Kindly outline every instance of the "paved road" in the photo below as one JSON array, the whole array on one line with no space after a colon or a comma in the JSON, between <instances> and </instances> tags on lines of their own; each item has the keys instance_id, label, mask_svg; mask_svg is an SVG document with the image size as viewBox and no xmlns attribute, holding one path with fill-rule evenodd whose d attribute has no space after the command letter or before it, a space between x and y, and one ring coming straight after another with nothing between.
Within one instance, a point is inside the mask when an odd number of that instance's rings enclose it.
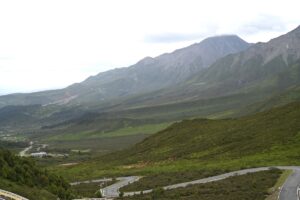
<instances>
[{"instance_id":1,"label":"paved road","mask_svg":"<svg viewBox=\"0 0 300 200\"><path fill-rule=\"evenodd\" d=\"M21 196L13 193L11 192L10 192L0 189L0 194L1 196L9 198L13 200L28 200L28 199Z\"/></svg>"},{"instance_id":2,"label":"paved road","mask_svg":"<svg viewBox=\"0 0 300 200\"><path fill-rule=\"evenodd\" d=\"M137 176L132 176L128 177L120 177L116 179L120 181L116 183L102 189L100 189L101 192L103 197L118 197L119 195L119 189L125 186L134 182L138 181L141 177Z\"/></svg>"},{"instance_id":3,"label":"paved road","mask_svg":"<svg viewBox=\"0 0 300 200\"><path fill-rule=\"evenodd\" d=\"M22 151L19 153L20 158L21 157L24 157L28 155L27 152L33 147L33 143L31 140L30 145L30 146L26 148Z\"/></svg>"},{"instance_id":4,"label":"paved road","mask_svg":"<svg viewBox=\"0 0 300 200\"><path fill-rule=\"evenodd\" d=\"M83 181L73 182L69 184L71 185L77 185L81 184L94 183L108 182L114 180L111 178L104 178L103 179L99 179L91 180Z\"/></svg>"},{"instance_id":5,"label":"paved road","mask_svg":"<svg viewBox=\"0 0 300 200\"><path fill-rule=\"evenodd\" d=\"M256 172L269 170L272 168L270 167L261 167L259 168L255 168L236 171L224 174L206 178L196 180L167 186L163 187L165 190L169 189L173 189L182 187L186 187L190 185L207 183L211 182L225 179L234 176L239 175L243 175L249 173L254 173ZM284 170L293 170L294 174L293 175L289 177L289 179L286 183L279 197L283 196L285 196L279 199L282 200L300 200L296 198L289 198L289 196L285 197L286 196L282 193L285 191L289 194L295 197L297 196L295 189L300 181L300 167L294 166L276 166L276 168ZM119 189L133 182L138 181L141 177L134 176L132 177L124 177L117 179L122 181L115 184L109 186L105 188L101 189L102 195L105 197L118 197L119 195ZM149 193L152 192L152 189L148 190L131 192L126 192L125 191L124 196L131 196L135 194L140 194L142 191L145 195L145 193ZM294 187L289 187L292 186Z\"/></svg>"},{"instance_id":6,"label":"paved road","mask_svg":"<svg viewBox=\"0 0 300 200\"><path fill-rule=\"evenodd\" d=\"M279 200L299 200L299 191L297 191L298 186L299 188L300 182L300 170L299 168L295 170L294 171L287 180L284 184L279 195ZM297 194L298 192L298 196Z\"/></svg>"}]
</instances>

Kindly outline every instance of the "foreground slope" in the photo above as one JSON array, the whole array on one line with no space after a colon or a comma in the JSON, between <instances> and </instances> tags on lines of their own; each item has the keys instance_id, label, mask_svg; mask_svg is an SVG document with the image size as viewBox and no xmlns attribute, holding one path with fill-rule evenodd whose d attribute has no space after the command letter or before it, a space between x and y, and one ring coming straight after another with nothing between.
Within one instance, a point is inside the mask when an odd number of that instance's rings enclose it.
<instances>
[{"instance_id":1,"label":"foreground slope","mask_svg":"<svg viewBox=\"0 0 300 200\"><path fill-rule=\"evenodd\" d=\"M260 172L252 174L248 174L240 176L235 176L228 179L223 180L204 184L192 185L185 188L179 188L175 190L167 190L165 191L157 189L153 193L128 197L119 198L119 199L138 200L146 200L150 199L165 200L169 199L188 200L213 200L217 199L228 200L237 200L235 199L244 200L254 199L257 200L265 200L268 193L270 193L270 188L274 186L281 172L278 170L274 170L272 171Z\"/></svg>"},{"instance_id":2,"label":"foreground slope","mask_svg":"<svg viewBox=\"0 0 300 200\"><path fill-rule=\"evenodd\" d=\"M68 177L75 177L82 178L90 176L96 177L107 174L131 173L135 174L171 172L178 171L206 169L238 169L244 167L279 165L299 165L300 143L300 103L298 102L259 113L249 116L236 119L211 120L203 119L185 120L179 123L175 123L166 129L151 136L131 148L104 156L97 161L86 163L80 165L67 168L57 168Z\"/></svg>"},{"instance_id":3,"label":"foreground slope","mask_svg":"<svg viewBox=\"0 0 300 200\"><path fill-rule=\"evenodd\" d=\"M0 148L0 188L12 192L14 192L32 200L52 199L54 200L58 198L58 197L65 200L69 200L74 197L71 191L68 183L62 178L53 174L49 173L45 170L40 169L32 160L15 156L15 155L7 150Z\"/></svg>"}]
</instances>

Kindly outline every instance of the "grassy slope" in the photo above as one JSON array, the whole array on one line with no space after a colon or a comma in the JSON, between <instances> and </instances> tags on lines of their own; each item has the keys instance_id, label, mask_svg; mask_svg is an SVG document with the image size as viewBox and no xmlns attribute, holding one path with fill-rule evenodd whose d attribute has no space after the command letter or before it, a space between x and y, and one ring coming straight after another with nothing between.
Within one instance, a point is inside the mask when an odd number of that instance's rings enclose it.
<instances>
[{"instance_id":1,"label":"grassy slope","mask_svg":"<svg viewBox=\"0 0 300 200\"><path fill-rule=\"evenodd\" d=\"M51 173L44 169L41 169L40 166L36 165L34 161L28 158L22 158L15 155L11 152L7 150L0 148L0 188L6 190L22 195L26 197L34 200L47 199L56 199L59 197L65 200L69 200L74 198L74 195L68 183L61 177Z\"/></svg>"},{"instance_id":2,"label":"grassy slope","mask_svg":"<svg viewBox=\"0 0 300 200\"><path fill-rule=\"evenodd\" d=\"M90 139L103 138L118 137L123 136L127 136L141 134L152 134L170 125L170 123L162 123L158 124L148 124L137 126L129 126L122 128L110 131L86 131L80 132L76 134L72 133L59 134L48 137L46 141L56 141L54 140L61 141L84 140Z\"/></svg>"},{"instance_id":3,"label":"grassy slope","mask_svg":"<svg viewBox=\"0 0 300 200\"><path fill-rule=\"evenodd\" d=\"M299 165L300 145L300 103L293 103L286 106L245 117L237 119L211 120L204 119L186 120L180 123L176 123L164 130L156 134L151 136L133 147L126 150L110 154L95 161L81 164L77 166L56 168L57 171L64 174L68 179L85 179L89 177L97 177L105 175L136 174L157 174L163 172L177 172L189 170L217 170L215 169L230 170L239 169L245 167L276 165Z\"/></svg>"},{"instance_id":4,"label":"grassy slope","mask_svg":"<svg viewBox=\"0 0 300 200\"><path fill-rule=\"evenodd\" d=\"M276 107L278 107L283 106L292 102L300 101L300 86L294 86L296 87L292 87L282 92L272 96L271 97L259 102L254 103L240 110L238 115L245 115L253 113L260 112Z\"/></svg>"},{"instance_id":5,"label":"grassy slope","mask_svg":"<svg viewBox=\"0 0 300 200\"><path fill-rule=\"evenodd\" d=\"M0 179L0 188L17 194L27 198L31 200L56 200L57 198L58 197L54 195L46 190L40 188L34 187L29 187L24 185L20 185L10 181L2 179Z\"/></svg>"},{"instance_id":6,"label":"grassy slope","mask_svg":"<svg viewBox=\"0 0 300 200\"><path fill-rule=\"evenodd\" d=\"M228 200L248 200L252 199L259 200L264 200L268 194L268 189L274 186L281 172L278 170L272 170L274 171L261 172L234 177L219 181L210 183L190 186L185 188L181 188L173 190L161 191L163 190L155 190L152 194L138 195L133 197L129 197L121 198L119 199L131 199L146 200L150 199L163 200L171 199L192 200L196 199L207 200L213 200L217 199Z\"/></svg>"},{"instance_id":7,"label":"grassy slope","mask_svg":"<svg viewBox=\"0 0 300 200\"><path fill-rule=\"evenodd\" d=\"M122 120L113 118L109 120L103 121L95 120L85 124L80 124L76 126L73 126L44 135L45 141L68 141L115 137L140 134L152 134L167 127L170 123L172 121L189 118L197 117L213 119L217 119L229 117L241 116L262 111L287 104L294 101L300 100L299 87L295 87L271 97L259 94L244 95L240 94L216 98L212 99L191 101L150 107L144 107L109 113L114 118L115 115L125 117L130 122L119 122ZM167 122L157 123L156 120L166 121ZM151 122L155 119L155 123ZM106 125L109 121L110 125ZM143 120L136 120L138 119L145 119Z\"/></svg>"}]
</instances>

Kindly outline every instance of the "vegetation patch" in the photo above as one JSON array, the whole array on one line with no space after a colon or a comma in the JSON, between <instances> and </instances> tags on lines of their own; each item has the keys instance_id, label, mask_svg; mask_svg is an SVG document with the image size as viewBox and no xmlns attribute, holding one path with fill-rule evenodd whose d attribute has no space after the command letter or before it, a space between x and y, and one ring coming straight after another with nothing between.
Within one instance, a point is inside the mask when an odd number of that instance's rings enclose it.
<instances>
[{"instance_id":1,"label":"vegetation patch","mask_svg":"<svg viewBox=\"0 0 300 200\"><path fill-rule=\"evenodd\" d=\"M209 170L203 171L205 170L201 171L191 171L169 172L164 172L157 174L152 174L148 176L146 176L142 178L138 181L126 186L120 189L124 192L131 191L138 191L161 187L165 186L194 180L212 176L218 174L222 174L226 172L222 170L214 170L208 171Z\"/></svg>"},{"instance_id":2,"label":"vegetation patch","mask_svg":"<svg viewBox=\"0 0 300 200\"><path fill-rule=\"evenodd\" d=\"M86 198L93 198L98 197L100 188L102 188L108 186L118 181L114 180L111 180L113 181L105 182L98 182L82 183L77 185L73 185L72 188L78 195L79 197Z\"/></svg>"},{"instance_id":3,"label":"vegetation patch","mask_svg":"<svg viewBox=\"0 0 300 200\"><path fill-rule=\"evenodd\" d=\"M40 194L46 193L46 196L56 196L64 200L70 200L75 197L72 192L70 186L63 178L52 173L49 173L45 170L40 169L40 167L35 164L33 160L26 158L21 158L14 155L14 154L7 150L0 149L0 172L1 188L8 191L17 192L17 193L33 200L41 200L37 197ZM29 193L26 189L32 190L33 194L37 193L37 196L28 195ZM53 199L52 197L48 199Z\"/></svg>"},{"instance_id":4,"label":"vegetation patch","mask_svg":"<svg viewBox=\"0 0 300 200\"><path fill-rule=\"evenodd\" d=\"M274 170L260 172L238 176L233 177L219 181L204 184L200 184L189 186L185 188L181 188L170 190L164 190L160 188L155 189L152 193L148 194L138 195L131 197L123 197L118 199L129 200L167 200L171 199L192 200L214 200L218 199L227 200L254 200L263 200L267 197L269 188L273 187L282 172L279 170L274 169Z\"/></svg>"}]
</instances>

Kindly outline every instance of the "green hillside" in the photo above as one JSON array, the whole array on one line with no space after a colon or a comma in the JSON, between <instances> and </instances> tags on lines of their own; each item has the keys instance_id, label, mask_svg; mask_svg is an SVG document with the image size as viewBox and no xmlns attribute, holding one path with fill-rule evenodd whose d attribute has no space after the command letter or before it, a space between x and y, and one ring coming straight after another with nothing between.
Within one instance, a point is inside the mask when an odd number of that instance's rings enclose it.
<instances>
[{"instance_id":1,"label":"green hillside","mask_svg":"<svg viewBox=\"0 0 300 200\"><path fill-rule=\"evenodd\" d=\"M266 152L271 152L276 149L284 147L289 148L299 142L300 132L300 103L293 103L286 106L282 107L249 116L236 119L213 120L203 119L185 120L179 123L176 123L164 130L146 139L132 148L115 154L118 157L124 157L128 162L149 161L158 161L168 159L176 160L181 159L195 159L198 161L203 161L219 159L234 159Z\"/></svg>"},{"instance_id":2,"label":"green hillside","mask_svg":"<svg viewBox=\"0 0 300 200\"><path fill-rule=\"evenodd\" d=\"M296 87L292 87L278 94L272 96L261 101L254 103L250 105L246 106L238 111L240 113L236 115L245 115L249 114L254 113L265 111L272 108L277 107L283 106L292 102L300 101L300 86L294 86Z\"/></svg>"},{"instance_id":3,"label":"green hillside","mask_svg":"<svg viewBox=\"0 0 300 200\"><path fill-rule=\"evenodd\" d=\"M0 149L0 188L8 191L13 192L28 198L31 200L37 200L50 199L54 200L58 197L64 200L68 200L73 199L73 195L69 185L63 178L47 172L47 171L39 168L32 160L18 157L13 154L8 150Z\"/></svg>"},{"instance_id":4,"label":"green hillside","mask_svg":"<svg viewBox=\"0 0 300 200\"><path fill-rule=\"evenodd\" d=\"M179 123L176 123L161 131L147 138L133 147L125 150L103 156L96 161L81 164L76 166L55 168L59 173L63 173L68 179L85 179L89 177L98 177L107 175L134 174L153 175L163 173L175 173L193 171L205 170L207 175L212 175L207 171L218 171L215 173L222 173L217 170L231 170L259 166L282 165L299 165L300 161L299 157L300 153L300 103L298 102L281 107L248 116L235 119L210 120L204 119L185 120ZM199 176L205 176L202 172Z\"/></svg>"}]
</instances>

